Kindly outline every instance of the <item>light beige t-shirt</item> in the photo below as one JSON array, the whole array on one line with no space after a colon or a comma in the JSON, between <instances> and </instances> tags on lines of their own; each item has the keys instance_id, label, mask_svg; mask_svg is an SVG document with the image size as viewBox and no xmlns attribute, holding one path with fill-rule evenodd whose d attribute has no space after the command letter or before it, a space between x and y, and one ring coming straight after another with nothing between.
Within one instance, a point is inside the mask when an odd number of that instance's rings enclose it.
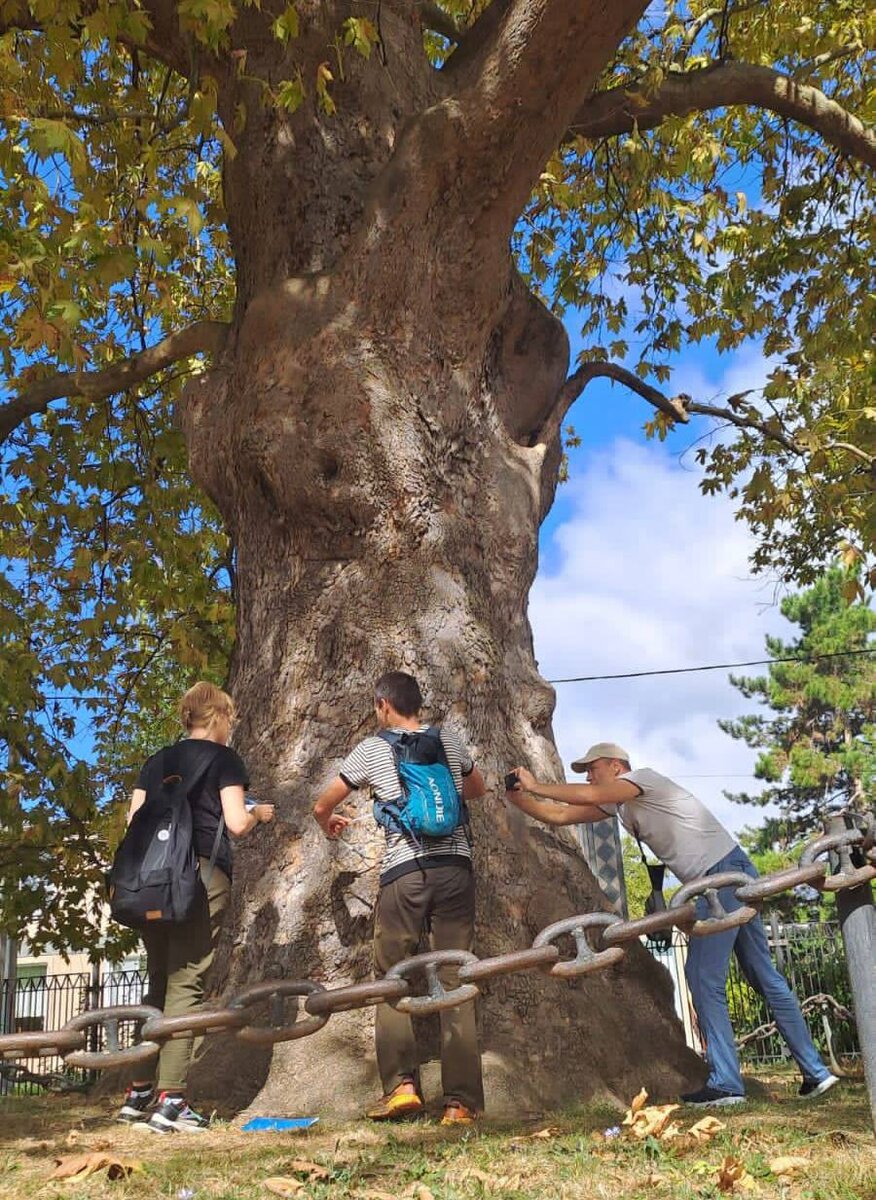
<instances>
[{"instance_id":1,"label":"light beige t-shirt","mask_svg":"<svg viewBox=\"0 0 876 1200\"><path fill-rule=\"evenodd\" d=\"M650 769L638 769L619 776L641 788L641 796L618 806L620 818L625 828L646 843L651 849L683 884L701 875L731 851L736 844L735 839L697 798L670 779Z\"/></svg>"}]
</instances>

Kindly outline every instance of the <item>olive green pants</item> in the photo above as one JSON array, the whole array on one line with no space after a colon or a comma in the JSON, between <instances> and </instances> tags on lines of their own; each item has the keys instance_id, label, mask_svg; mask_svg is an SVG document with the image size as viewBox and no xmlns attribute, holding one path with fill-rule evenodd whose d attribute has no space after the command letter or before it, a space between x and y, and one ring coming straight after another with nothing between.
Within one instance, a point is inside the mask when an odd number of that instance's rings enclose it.
<instances>
[{"instance_id":1,"label":"olive green pants","mask_svg":"<svg viewBox=\"0 0 876 1200\"><path fill-rule=\"evenodd\" d=\"M380 888L375 924L374 945L375 972L383 974L402 959L416 954L422 933L429 929L432 949L472 950L475 912L475 885L472 871L464 862L413 871ZM445 1104L456 1100L477 1111L483 1111L484 1101L480 1054L478 1048L474 1002L440 1012L442 1086ZM419 1061L411 1018L382 1003L376 1007L375 1037L378 1066L385 1095L406 1078L413 1078L419 1091ZM438 975L445 987L456 986L457 967L441 968Z\"/></svg>"},{"instance_id":2,"label":"olive green pants","mask_svg":"<svg viewBox=\"0 0 876 1200\"><path fill-rule=\"evenodd\" d=\"M214 867L203 902L193 916L183 923L159 926L143 931L143 941L146 949L149 984L143 1003L161 1009L167 1017L186 1014L203 1002L205 976L212 962L224 913L230 899L231 881L219 867ZM164 1042L158 1060L158 1090L184 1092L191 1059L202 1039L187 1035ZM200 862L202 878L208 879L209 859L201 857Z\"/></svg>"}]
</instances>

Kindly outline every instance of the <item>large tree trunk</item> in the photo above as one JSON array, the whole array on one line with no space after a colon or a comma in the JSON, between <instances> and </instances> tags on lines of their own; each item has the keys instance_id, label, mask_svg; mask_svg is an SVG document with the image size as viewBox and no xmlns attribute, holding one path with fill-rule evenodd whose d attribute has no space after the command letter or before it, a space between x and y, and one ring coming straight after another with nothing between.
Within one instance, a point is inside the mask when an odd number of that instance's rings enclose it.
<instances>
[{"instance_id":1,"label":"large tree trunk","mask_svg":"<svg viewBox=\"0 0 876 1200\"><path fill-rule=\"evenodd\" d=\"M336 984L368 977L378 841L366 820L347 837L360 852L326 841L310 816L311 803L352 744L371 730L373 680L386 669L409 669L424 686L430 717L454 722L485 772L491 792L473 811L478 898L477 952L484 955L525 947L545 923L606 905L571 834L531 827L496 796L504 770L522 760L548 778L562 775L550 731L554 694L536 672L525 605L537 564L537 534L558 478L559 440L539 437L555 406L568 364L563 328L526 292L509 259L502 211L482 219L463 170L484 132L458 103L435 102L433 78L394 73L394 103L363 86L335 137L343 154L291 152L284 120L274 112L247 124L227 180L227 204L243 281L235 340L223 364L188 389L181 411L195 475L223 512L237 547L238 633L232 685L242 716L234 741L250 765L257 794L279 805L279 822L258 832L238 853L233 914L213 982L226 992L267 976L292 976ZM494 982L481 1004L488 1107L496 1113L599 1092L670 1091L696 1078L696 1060L685 1048L667 976L636 946L622 965L570 985L531 973ZM264 1055L208 1053L196 1078L198 1088L267 1110L354 1113L377 1088L370 1011L336 1016L322 1032ZM382 31L390 59L419 34L409 10L389 11ZM383 119L369 157L356 157L353 130L367 124L371 102ZM294 237L275 211L292 197L302 217ZM510 167L499 185L509 194L524 187ZM497 183L480 179L487 203Z\"/></svg>"}]
</instances>

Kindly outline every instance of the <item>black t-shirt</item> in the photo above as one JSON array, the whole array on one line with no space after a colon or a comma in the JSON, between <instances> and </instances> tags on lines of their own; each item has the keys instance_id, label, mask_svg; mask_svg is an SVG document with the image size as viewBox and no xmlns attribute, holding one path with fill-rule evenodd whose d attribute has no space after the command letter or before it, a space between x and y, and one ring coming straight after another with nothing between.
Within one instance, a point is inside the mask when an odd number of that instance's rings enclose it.
<instances>
[{"instance_id":1,"label":"black t-shirt","mask_svg":"<svg viewBox=\"0 0 876 1200\"><path fill-rule=\"evenodd\" d=\"M149 793L150 782L154 788L166 774L179 774L183 779L194 778L202 768L208 754L212 756L212 761L195 792L188 795L193 817L193 842L196 853L201 857L210 858L222 811L220 792L222 788L235 785L248 788L249 780L245 765L239 755L229 747L203 739L185 738L151 756L142 767L136 786ZM231 878L233 853L227 829L223 829L215 864Z\"/></svg>"}]
</instances>

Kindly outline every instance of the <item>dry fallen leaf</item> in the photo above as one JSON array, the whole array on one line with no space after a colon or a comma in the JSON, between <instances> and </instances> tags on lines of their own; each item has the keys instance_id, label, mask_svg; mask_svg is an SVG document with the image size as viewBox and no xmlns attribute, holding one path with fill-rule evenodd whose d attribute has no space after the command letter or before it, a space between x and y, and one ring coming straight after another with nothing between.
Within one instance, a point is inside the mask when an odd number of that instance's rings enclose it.
<instances>
[{"instance_id":1,"label":"dry fallen leaf","mask_svg":"<svg viewBox=\"0 0 876 1200\"><path fill-rule=\"evenodd\" d=\"M754 1191L758 1189L754 1180L748 1173L742 1161L731 1156L726 1156L718 1169L716 1183L719 1190L725 1192L731 1192L737 1187L743 1190Z\"/></svg>"},{"instance_id":2,"label":"dry fallen leaf","mask_svg":"<svg viewBox=\"0 0 876 1200\"><path fill-rule=\"evenodd\" d=\"M677 1103L658 1106L648 1106L641 1108L633 1114L631 1109L623 1124L629 1126L630 1130L634 1137L641 1139L648 1137L659 1138L669 1125L672 1114L681 1107Z\"/></svg>"},{"instance_id":3,"label":"dry fallen leaf","mask_svg":"<svg viewBox=\"0 0 876 1200\"><path fill-rule=\"evenodd\" d=\"M79 1130L71 1130L68 1134L65 1140L65 1145L70 1146L74 1146L78 1144L81 1136Z\"/></svg>"},{"instance_id":4,"label":"dry fallen leaf","mask_svg":"<svg viewBox=\"0 0 876 1200\"><path fill-rule=\"evenodd\" d=\"M800 1156L780 1156L769 1161L769 1168L772 1174L777 1176L788 1175L800 1170L806 1169L811 1165L809 1160Z\"/></svg>"},{"instance_id":5,"label":"dry fallen leaf","mask_svg":"<svg viewBox=\"0 0 876 1200\"><path fill-rule=\"evenodd\" d=\"M677 1139L683 1136L684 1132L682 1126L675 1122L670 1122L661 1132L658 1138L662 1141L669 1141Z\"/></svg>"},{"instance_id":6,"label":"dry fallen leaf","mask_svg":"<svg viewBox=\"0 0 876 1200\"><path fill-rule=\"evenodd\" d=\"M632 1116L646 1105L649 1095L646 1089L642 1088L636 1096L632 1100L629 1112Z\"/></svg>"},{"instance_id":7,"label":"dry fallen leaf","mask_svg":"<svg viewBox=\"0 0 876 1200\"><path fill-rule=\"evenodd\" d=\"M550 1139L558 1135L560 1131L558 1127L549 1126L542 1129L529 1135L525 1135L530 1139Z\"/></svg>"},{"instance_id":8,"label":"dry fallen leaf","mask_svg":"<svg viewBox=\"0 0 876 1200\"><path fill-rule=\"evenodd\" d=\"M361 1193L362 1200L398 1200L398 1193L390 1193L375 1189L369 1189Z\"/></svg>"},{"instance_id":9,"label":"dry fallen leaf","mask_svg":"<svg viewBox=\"0 0 876 1200\"><path fill-rule=\"evenodd\" d=\"M291 1177L283 1176L268 1177L263 1182L265 1188L273 1194L283 1197L293 1197L299 1195L305 1188L305 1184L299 1180Z\"/></svg>"},{"instance_id":10,"label":"dry fallen leaf","mask_svg":"<svg viewBox=\"0 0 876 1200\"><path fill-rule=\"evenodd\" d=\"M48 1179L82 1179L101 1171L106 1171L108 1178L112 1180L125 1178L134 1172L143 1170L140 1161L120 1159L103 1153L87 1153L55 1159L55 1167Z\"/></svg>"},{"instance_id":11,"label":"dry fallen leaf","mask_svg":"<svg viewBox=\"0 0 876 1200\"><path fill-rule=\"evenodd\" d=\"M726 1128L725 1124L713 1116L706 1116L697 1122L690 1128L689 1133L697 1142L707 1142L719 1132Z\"/></svg>"},{"instance_id":12,"label":"dry fallen leaf","mask_svg":"<svg viewBox=\"0 0 876 1200\"><path fill-rule=\"evenodd\" d=\"M553 1138L561 1132L560 1127L548 1126L536 1132L525 1135L520 1135L510 1139L510 1144L519 1144L528 1140L547 1140Z\"/></svg>"},{"instance_id":13,"label":"dry fallen leaf","mask_svg":"<svg viewBox=\"0 0 876 1200\"><path fill-rule=\"evenodd\" d=\"M421 1183L415 1183L411 1189L409 1194L412 1196L413 1200L434 1200L433 1194L428 1187Z\"/></svg>"}]
</instances>

